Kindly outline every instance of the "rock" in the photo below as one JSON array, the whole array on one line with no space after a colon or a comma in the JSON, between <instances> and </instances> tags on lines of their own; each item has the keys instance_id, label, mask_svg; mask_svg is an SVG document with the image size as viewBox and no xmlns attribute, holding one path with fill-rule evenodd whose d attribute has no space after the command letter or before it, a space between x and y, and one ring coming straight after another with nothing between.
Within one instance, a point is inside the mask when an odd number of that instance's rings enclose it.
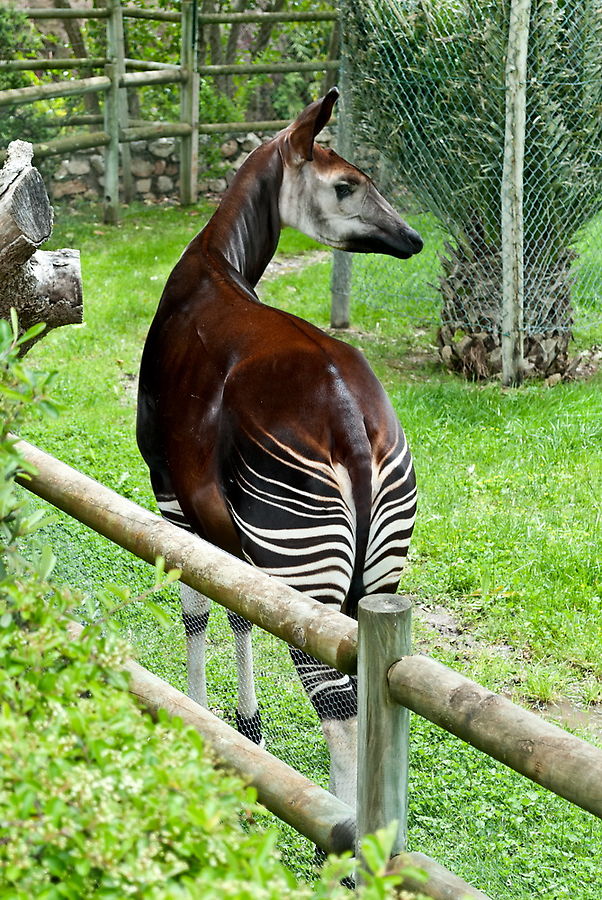
<instances>
[{"instance_id":1,"label":"rock","mask_svg":"<svg viewBox=\"0 0 602 900\"><path fill-rule=\"evenodd\" d=\"M260 146L261 146L262 142L258 135L254 133L248 133L243 140L241 144L242 149L248 153Z\"/></svg>"},{"instance_id":2,"label":"rock","mask_svg":"<svg viewBox=\"0 0 602 900\"><path fill-rule=\"evenodd\" d=\"M225 178L215 178L213 179L209 179L208 185L211 192L218 193L223 193L227 187L227 183Z\"/></svg>"},{"instance_id":3,"label":"rock","mask_svg":"<svg viewBox=\"0 0 602 900\"><path fill-rule=\"evenodd\" d=\"M165 138L159 138L149 143L148 148L153 155L162 158L166 158L176 149L176 142L174 138L169 137Z\"/></svg>"},{"instance_id":4,"label":"rock","mask_svg":"<svg viewBox=\"0 0 602 900\"><path fill-rule=\"evenodd\" d=\"M235 139L231 139L226 141L221 145L220 150L221 154L224 158L229 159L233 158L238 152L238 143Z\"/></svg>"},{"instance_id":5,"label":"rock","mask_svg":"<svg viewBox=\"0 0 602 900\"><path fill-rule=\"evenodd\" d=\"M161 159L155 161L154 166L154 174L159 175L164 174L166 170L167 164L165 160Z\"/></svg>"},{"instance_id":6,"label":"rock","mask_svg":"<svg viewBox=\"0 0 602 900\"><path fill-rule=\"evenodd\" d=\"M151 178L141 178L136 181L136 189L137 193L143 194L147 194L150 190L151 186Z\"/></svg>"},{"instance_id":7,"label":"rock","mask_svg":"<svg viewBox=\"0 0 602 900\"><path fill-rule=\"evenodd\" d=\"M453 368L453 353L450 345L444 345L440 351L440 356L443 363L449 368Z\"/></svg>"},{"instance_id":8,"label":"rock","mask_svg":"<svg viewBox=\"0 0 602 900\"><path fill-rule=\"evenodd\" d=\"M497 346L489 354L488 361L490 370L492 374L499 374L502 370L502 352L501 347Z\"/></svg>"},{"instance_id":9,"label":"rock","mask_svg":"<svg viewBox=\"0 0 602 900\"><path fill-rule=\"evenodd\" d=\"M233 162L231 163L232 167L235 172L241 167L248 157L248 153L243 153Z\"/></svg>"},{"instance_id":10,"label":"rock","mask_svg":"<svg viewBox=\"0 0 602 900\"><path fill-rule=\"evenodd\" d=\"M138 156L142 155L147 152L148 148L147 142L143 140L134 141L129 143L130 151L132 156Z\"/></svg>"},{"instance_id":11,"label":"rock","mask_svg":"<svg viewBox=\"0 0 602 900\"><path fill-rule=\"evenodd\" d=\"M87 189L86 183L80 179L71 179L64 181L55 183L53 187L53 198L58 199L65 197L72 196L85 193Z\"/></svg>"},{"instance_id":12,"label":"rock","mask_svg":"<svg viewBox=\"0 0 602 900\"><path fill-rule=\"evenodd\" d=\"M173 190L174 184L172 179L166 175L160 175L157 180L157 189L160 194L170 193Z\"/></svg>"},{"instance_id":13,"label":"rock","mask_svg":"<svg viewBox=\"0 0 602 900\"><path fill-rule=\"evenodd\" d=\"M105 168L104 157L99 154L93 154L90 158L91 169L98 175L104 174Z\"/></svg>"},{"instance_id":14,"label":"rock","mask_svg":"<svg viewBox=\"0 0 602 900\"><path fill-rule=\"evenodd\" d=\"M131 165L131 171L133 175L139 178L148 178L153 173L154 167L154 162L139 158L133 158Z\"/></svg>"},{"instance_id":15,"label":"rock","mask_svg":"<svg viewBox=\"0 0 602 900\"><path fill-rule=\"evenodd\" d=\"M67 166L68 173L72 175L84 175L90 173L90 163L88 159L80 157L75 157L68 161Z\"/></svg>"},{"instance_id":16,"label":"rock","mask_svg":"<svg viewBox=\"0 0 602 900\"><path fill-rule=\"evenodd\" d=\"M68 166L69 164L69 160L63 160L53 174L53 178L56 180L59 180L68 176L69 172Z\"/></svg>"},{"instance_id":17,"label":"rock","mask_svg":"<svg viewBox=\"0 0 602 900\"><path fill-rule=\"evenodd\" d=\"M552 387L558 384L562 381L562 376L560 373L556 373L545 379L545 383L547 387Z\"/></svg>"}]
</instances>

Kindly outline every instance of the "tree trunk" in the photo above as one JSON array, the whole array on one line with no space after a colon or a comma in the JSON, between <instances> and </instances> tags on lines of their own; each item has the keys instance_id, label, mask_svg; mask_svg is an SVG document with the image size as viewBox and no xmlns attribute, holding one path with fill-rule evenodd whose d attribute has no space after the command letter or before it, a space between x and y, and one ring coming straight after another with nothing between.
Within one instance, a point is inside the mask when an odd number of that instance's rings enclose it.
<instances>
[{"instance_id":1,"label":"tree trunk","mask_svg":"<svg viewBox=\"0 0 602 900\"><path fill-rule=\"evenodd\" d=\"M89 56L83 35L80 26L79 20L75 19L64 19L62 22L70 42L74 57L79 58L86 58ZM83 97L84 106L86 111L91 114L96 115L100 114L101 110L99 99L97 94L85 94ZM54 7L61 9L72 9L69 0L54 0ZM93 69L81 69L81 77L92 77L95 73Z\"/></svg>"},{"instance_id":2,"label":"tree trunk","mask_svg":"<svg viewBox=\"0 0 602 900\"><path fill-rule=\"evenodd\" d=\"M439 279L439 288L443 301L438 339L439 355L446 367L471 379L478 379L499 376L502 370L501 323L502 260L500 252L489 246L475 233L465 243L445 244L446 255L441 256L443 272ZM570 268L575 256L574 250L566 249L545 272L527 256L525 260L525 298L524 321L525 329L522 366L524 376L556 377L571 377L574 366L569 357L569 344L572 336L573 314L571 299L572 278Z\"/></svg>"},{"instance_id":3,"label":"tree trunk","mask_svg":"<svg viewBox=\"0 0 602 900\"><path fill-rule=\"evenodd\" d=\"M38 250L39 246L50 237L52 230L52 210L44 184L39 173L31 164L33 149L30 143L15 140L9 145L7 160L0 175L0 318L9 318L11 306L16 309L21 332L40 322L46 322L46 332L62 325L82 322L82 293L79 251L68 249L48 252ZM33 341L25 345L23 353L30 349Z\"/></svg>"}]
</instances>

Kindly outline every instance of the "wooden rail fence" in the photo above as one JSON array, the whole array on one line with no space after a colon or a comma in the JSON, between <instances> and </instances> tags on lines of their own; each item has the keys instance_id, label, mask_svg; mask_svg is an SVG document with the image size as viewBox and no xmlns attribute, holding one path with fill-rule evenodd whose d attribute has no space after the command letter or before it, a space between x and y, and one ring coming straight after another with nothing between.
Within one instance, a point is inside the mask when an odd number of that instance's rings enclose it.
<instances>
[{"instance_id":1,"label":"wooden rail fence","mask_svg":"<svg viewBox=\"0 0 602 900\"><path fill-rule=\"evenodd\" d=\"M602 818L602 751L428 657L410 654L411 603L408 598L379 595L361 600L358 624L140 507L22 440L16 447L37 474L20 480L29 490L151 564L162 555L168 567L180 568L184 582L278 637L347 674L358 672L358 814L241 736L185 696L132 662L129 667L133 690L152 711L162 707L180 716L199 730L226 762L254 784L264 805L326 850L350 848L357 827L357 845L361 852L361 838L396 819L399 825L395 850L404 860L427 870L429 881L419 889L432 898L487 900L484 895L421 854L405 854L408 756L407 710L411 710L590 813Z\"/></svg>"},{"instance_id":2,"label":"wooden rail fence","mask_svg":"<svg viewBox=\"0 0 602 900\"><path fill-rule=\"evenodd\" d=\"M199 133L211 134L277 130L287 126L288 120L210 123L199 123L199 76L214 77L219 75L327 71L336 70L339 64L337 58L288 63L245 63L226 65L198 65L197 44L198 27L218 23L261 23L337 21L338 11L309 13L305 12L265 13L261 12L198 14L197 0L182 0L181 13L164 10L142 10L122 4L121 0L106 0L106 8L47 9L21 8L31 19L105 19L107 31L107 58L0 60L0 70L104 69L104 74L34 86L0 91L0 108L43 100L99 93L104 94L104 115L100 117L75 117L76 121L64 120L63 125L103 123L102 130L58 138L34 145L34 156L39 158L92 147L103 147L105 155L104 219L108 223L117 223L119 215L119 164L121 155L124 200L131 201L133 194L129 149L131 141L172 136L180 139L180 200L185 205L195 202L197 195ZM126 58L125 53L124 18L181 24L180 63L172 64ZM125 88L177 83L180 87L180 122L129 122Z\"/></svg>"}]
</instances>

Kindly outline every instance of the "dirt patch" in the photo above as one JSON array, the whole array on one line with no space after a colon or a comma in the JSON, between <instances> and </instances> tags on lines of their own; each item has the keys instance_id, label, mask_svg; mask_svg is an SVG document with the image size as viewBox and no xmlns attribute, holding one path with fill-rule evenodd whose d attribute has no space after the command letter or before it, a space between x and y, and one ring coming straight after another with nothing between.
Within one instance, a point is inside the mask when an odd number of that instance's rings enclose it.
<instances>
[{"instance_id":1,"label":"dirt patch","mask_svg":"<svg viewBox=\"0 0 602 900\"><path fill-rule=\"evenodd\" d=\"M300 270L315 263L328 261L332 251L326 250L318 250L307 253L289 256L279 255L275 256L268 265L261 279L269 280Z\"/></svg>"},{"instance_id":2,"label":"dirt patch","mask_svg":"<svg viewBox=\"0 0 602 900\"><path fill-rule=\"evenodd\" d=\"M439 637L435 642L436 646L453 649L459 656L477 650L482 644L465 629L457 617L448 609L439 604L433 607L416 604L413 609L416 618L434 632ZM602 739L602 703L583 708L566 699L561 698L556 701L547 703L541 702L528 708L536 714L564 728L578 728L586 730L597 737ZM517 652L508 644L495 644L488 647L492 653L509 658Z\"/></svg>"}]
</instances>

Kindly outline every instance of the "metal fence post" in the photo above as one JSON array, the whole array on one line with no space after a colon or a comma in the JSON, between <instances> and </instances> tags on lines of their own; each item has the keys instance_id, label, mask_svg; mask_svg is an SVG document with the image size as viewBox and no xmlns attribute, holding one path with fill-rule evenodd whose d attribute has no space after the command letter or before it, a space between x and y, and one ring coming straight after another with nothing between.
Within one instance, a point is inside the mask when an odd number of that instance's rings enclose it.
<instances>
[{"instance_id":1,"label":"metal fence post","mask_svg":"<svg viewBox=\"0 0 602 900\"><path fill-rule=\"evenodd\" d=\"M358 623L358 730L357 857L361 858L361 842L366 835L397 821L397 834L392 850L393 855L405 850L407 830L407 810L409 711L392 700L388 689L388 671L394 663L411 652L411 598L404 596L379 594L364 598L359 602Z\"/></svg>"},{"instance_id":2,"label":"metal fence post","mask_svg":"<svg viewBox=\"0 0 602 900\"><path fill-rule=\"evenodd\" d=\"M181 87L181 108L180 119L191 127L190 133L181 137L180 144L180 201L184 206L196 202L197 196L198 166L199 82L197 52L198 16L196 0L183 0L182 9L181 66L185 78Z\"/></svg>"},{"instance_id":3,"label":"metal fence post","mask_svg":"<svg viewBox=\"0 0 602 900\"><path fill-rule=\"evenodd\" d=\"M502 279L503 283L501 345L502 349L502 378L505 386L519 385L523 377L524 318L523 313L524 287L523 173L526 113L526 76L531 0L512 0L510 14L505 80L506 90L506 113L503 168L501 192L502 242Z\"/></svg>"},{"instance_id":4,"label":"metal fence post","mask_svg":"<svg viewBox=\"0 0 602 900\"><path fill-rule=\"evenodd\" d=\"M347 328L350 323L350 294L353 254L345 251L334 250L331 283L331 328ZM350 93L347 89L345 73L345 49L341 38L339 83L341 94L337 104L337 152L346 159L351 155L351 138Z\"/></svg>"}]
</instances>

